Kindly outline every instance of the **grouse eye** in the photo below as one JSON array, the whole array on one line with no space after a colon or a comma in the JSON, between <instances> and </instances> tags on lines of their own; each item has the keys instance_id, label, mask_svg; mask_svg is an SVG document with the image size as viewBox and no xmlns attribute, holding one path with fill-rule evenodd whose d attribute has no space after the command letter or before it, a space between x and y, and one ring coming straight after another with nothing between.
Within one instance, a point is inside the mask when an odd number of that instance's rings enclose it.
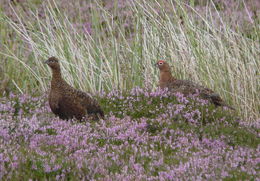
<instances>
[{"instance_id":1,"label":"grouse eye","mask_svg":"<svg viewBox=\"0 0 260 181\"><path fill-rule=\"evenodd\" d=\"M160 65L161 65L164 63L162 62L157 63Z\"/></svg>"}]
</instances>

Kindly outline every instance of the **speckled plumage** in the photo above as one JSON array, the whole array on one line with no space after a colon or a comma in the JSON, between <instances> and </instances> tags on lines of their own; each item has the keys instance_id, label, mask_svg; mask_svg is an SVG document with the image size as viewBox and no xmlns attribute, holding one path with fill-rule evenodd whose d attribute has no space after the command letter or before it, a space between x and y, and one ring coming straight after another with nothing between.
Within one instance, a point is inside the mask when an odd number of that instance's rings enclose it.
<instances>
[{"instance_id":1,"label":"speckled plumage","mask_svg":"<svg viewBox=\"0 0 260 181\"><path fill-rule=\"evenodd\" d=\"M49 104L51 109L54 114L58 116L62 119L68 119L75 118L81 120L85 117L88 119L94 119L96 120L100 118L104 117L104 113L96 100L89 94L76 89L71 86L63 79L61 75L61 71L58 59L54 57L50 57L46 62L52 71L51 89L49 95Z\"/></svg>"},{"instance_id":2,"label":"speckled plumage","mask_svg":"<svg viewBox=\"0 0 260 181\"><path fill-rule=\"evenodd\" d=\"M189 80L180 80L173 77L168 63L162 60L161 60L156 63L160 71L160 77L159 84L160 88L165 89L163 88L168 88L168 90L175 93L175 92L179 92L185 95L186 96L190 94L194 94L199 93L200 97L209 101L215 105L218 106L225 106L231 109L235 109L234 108L228 105L223 101L219 95L212 90L204 87Z\"/></svg>"}]
</instances>

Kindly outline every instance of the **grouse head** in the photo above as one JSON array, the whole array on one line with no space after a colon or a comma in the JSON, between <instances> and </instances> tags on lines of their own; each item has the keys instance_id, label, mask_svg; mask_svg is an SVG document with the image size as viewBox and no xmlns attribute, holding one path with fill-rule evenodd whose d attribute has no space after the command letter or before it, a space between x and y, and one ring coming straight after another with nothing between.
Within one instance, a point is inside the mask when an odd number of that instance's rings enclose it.
<instances>
[{"instance_id":1,"label":"grouse head","mask_svg":"<svg viewBox=\"0 0 260 181\"><path fill-rule=\"evenodd\" d=\"M51 57L46 61L44 62L53 70L59 70L60 69L59 60L55 57Z\"/></svg>"},{"instance_id":2,"label":"grouse head","mask_svg":"<svg viewBox=\"0 0 260 181\"><path fill-rule=\"evenodd\" d=\"M159 71L170 71L170 67L168 63L167 62L163 60L159 60L155 65L161 70Z\"/></svg>"}]
</instances>

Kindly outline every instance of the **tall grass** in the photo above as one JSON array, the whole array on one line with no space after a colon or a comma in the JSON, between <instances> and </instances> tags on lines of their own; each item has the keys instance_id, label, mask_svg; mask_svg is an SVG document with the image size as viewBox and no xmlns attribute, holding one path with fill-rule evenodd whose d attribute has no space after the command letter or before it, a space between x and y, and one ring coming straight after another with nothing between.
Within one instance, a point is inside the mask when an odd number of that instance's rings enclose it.
<instances>
[{"instance_id":1,"label":"tall grass","mask_svg":"<svg viewBox=\"0 0 260 181\"><path fill-rule=\"evenodd\" d=\"M252 23L250 34L245 34L240 27L235 28L224 18L211 0L203 13L196 10L193 6L177 1L166 4L166 1L159 0L149 3L143 0L129 1L126 11L131 15L125 17L115 1L113 10L110 11L97 2L90 6L89 15L91 26L91 31L80 31L75 26L75 19L70 17L53 1L48 1L44 9L44 18L40 17L36 9L32 7L26 14L13 9L16 21L1 12L1 33L5 43L4 47L1 52L1 59L8 61L4 64L6 73L11 77L14 87L21 92L40 92L48 90L50 79L50 71L42 62L51 56L56 56L61 60L62 70L65 79L71 84L83 90L92 92L116 89L127 90L135 86L156 88L159 74L153 64L159 59L166 59L172 66L172 70L176 78L191 79L215 90L230 104L237 108L245 120L254 120L260 117L260 95L259 61L260 49L259 41L260 37L259 23ZM74 9L78 14L78 22L84 21L80 9Z\"/></svg>"}]
</instances>

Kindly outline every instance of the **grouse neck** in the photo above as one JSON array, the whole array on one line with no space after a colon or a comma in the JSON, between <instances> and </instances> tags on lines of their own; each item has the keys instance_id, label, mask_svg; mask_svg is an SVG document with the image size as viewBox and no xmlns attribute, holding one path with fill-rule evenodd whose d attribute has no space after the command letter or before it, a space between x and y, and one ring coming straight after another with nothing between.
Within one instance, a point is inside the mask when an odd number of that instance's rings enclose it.
<instances>
[{"instance_id":1,"label":"grouse neck","mask_svg":"<svg viewBox=\"0 0 260 181\"><path fill-rule=\"evenodd\" d=\"M53 69L52 72L52 79L51 84L53 85L60 84L58 83L62 82L61 70L59 69Z\"/></svg>"},{"instance_id":2,"label":"grouse neck","mask_svg":"<svg viewBox=\"0 0 260 181\"><path fill-rule=\"evenodd\" d=\"M160 81L163 82L167 82L173 80L174 80L176 79L172 76L171 71L167 70L163 71L161 71L160 74Z\"/></svg>"}]
</instances>

